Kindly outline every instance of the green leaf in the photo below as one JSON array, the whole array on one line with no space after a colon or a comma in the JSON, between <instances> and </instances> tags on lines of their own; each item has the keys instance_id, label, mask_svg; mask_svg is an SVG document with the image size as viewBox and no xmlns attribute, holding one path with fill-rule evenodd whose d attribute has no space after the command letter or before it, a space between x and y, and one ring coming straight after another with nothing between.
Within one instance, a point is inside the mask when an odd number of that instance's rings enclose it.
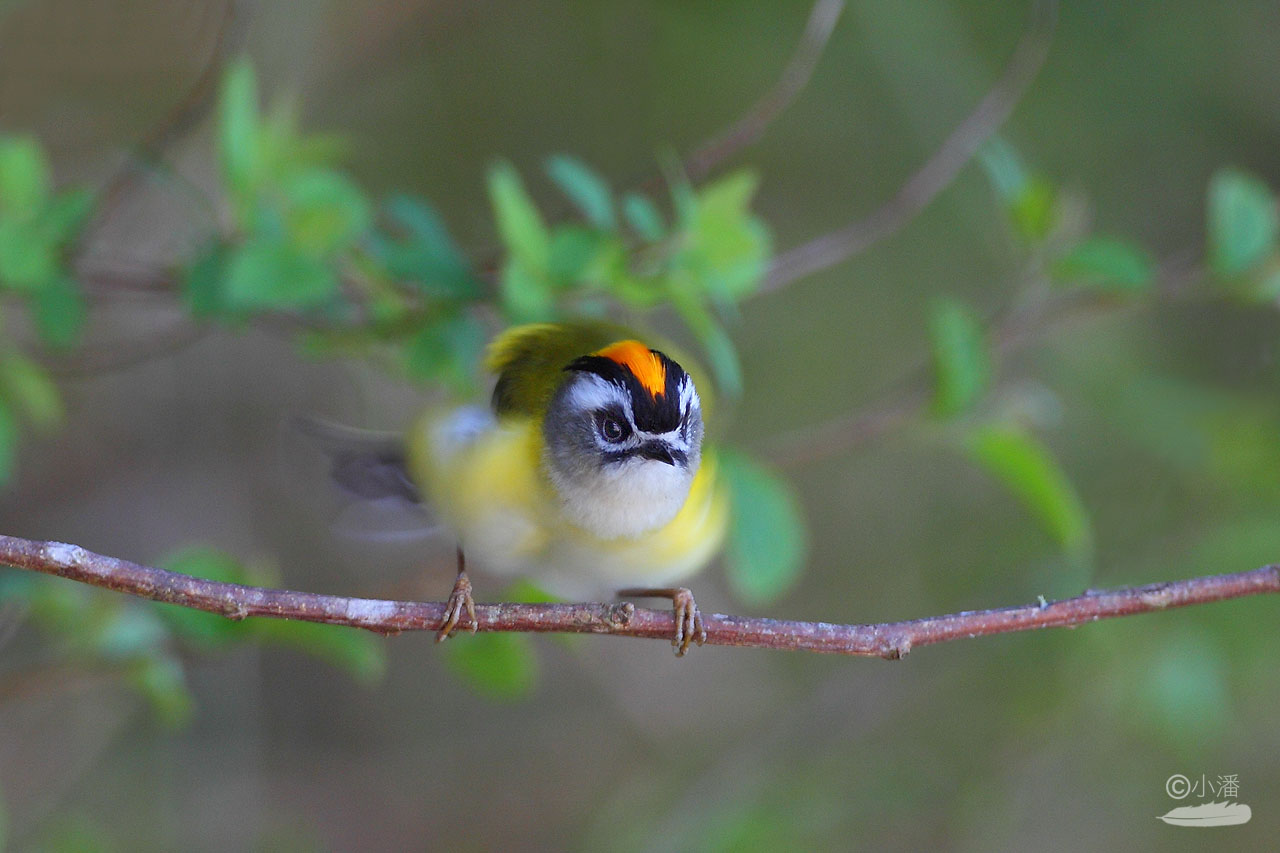
<instances>
[{"instance_id":1,"label":"green leaf","mask_svg":"<svg viewBox=\"0 0 1280 853\"><path fill-rule=\"evenodd\" d=\"M729 335L711 312L685 289L673 288L670 293L672 304L704 350L720 390L727 399L740 399L743 389L743 378L737 351Z\"/></svg>"},{"instance_id":2,"label":"green leaf","mask_svg":"<svg viewBox=\"0 0 1280 853\"><path fill-rule=\"evenodd\" d=\"M93 194L84 190L73 190L59 194L45 206L39 217L39 224L52 242L60 246L68 243L78 234L92 212L95 200Z\"/></svg>"},{"instance_id":3,"label":"green leaf","mask_svg":"<svg viewBox=\"0 0 1280 853\"><path fill-rule=\"evenodd\" d=\"M520 634L499 632L485 632L474 635L464 635L453 638L443 649L446 663L462 680L482 695L495 700L513 700L528 695L536 683L538 670L537 660L528 637Z\"/></svg>"},{"instance_id":4,"label":"green leaf","mask_svg":"<svg viewBox=\"0 0 1280 853\"><path fill-rule=\"evenodd\" d=\"M1073 552L1087 551L1092 545L1092 533L1088 515L1074 488L1049 451L1037 439L1015 426L1003 425L987 425L975 429L969 436L966 443L967 452L976 463L1008 488L1064 549Z\"/></svg>"},{"instance_id":5,"label":"green leaf","mask_svg":"<svg viewBox=\"0 0 1280 853\"><path fill-rule=\"evenodd\" d=\"M1029 242L1040 242L1047 238L1057 223L1058 213L1057 192L1054 186L1046 180L1038 176L1031 176L1020 190L1009 202L1008 207L1010 217L1018 232Z\"/></svg>"},{"instance_id":6,"label":"green leaf","mask_svg":"<svg viewBox=\"0 0 1280 853\"><path fill-rule=\"evenodd\" d=\"M726 563L729 581L738 596L747 604L760 605L772 601L790 589L800 577L807 549L807 533L798 499L787 482L743 453L724 449L719 455L720 470L728 487L731 503L731 520L727 544Z\"/></svg>"},{"instance_id":7,"label":"green leaf","mask_svg":"<svg viewBox=\"0 0 1280 853\"><path fill-rule=\"evenodd\" d=\"M244 638L251 631L247 623L234 621L220 615L165 603L154 603L152 607L178 638L206 651L219 648L234 640ZM251 582L248 571L238 559L219 550L202 546L194 546L179 550L162 558L158 563L162 568L201 579L231 583L247 584Z\"/></svg>"},{"instance_id":8,"label":"green leaf","mask_svg":"<svg viewBox=\"0 0 1280 853\"><path fill-rule=\"evenodd\" d=\"M500 286L503 308L508 318L514 322L539 322L553 319L555 315L555 303L554 294L547 279L513 258L503 269Z\"/></svg>"},{"instance_id":9,"label":"green leaf","mask_svg":"<svg viewBox=\"0 0 1280 853\"><path fill-rule=\"evenodd\" d=\"M588 222L599 229L609 231L616 227L612 193L606 181L579 160L565 155L557 155L549 159L546 166L547 172L571 201L581 210Z\"/></svg>"},{"instance_id":10,"label":"green leaf","mask_svg":"<svg viewBox=\"0 0 1280 853\"><path fill-rule=\"evenodd\" d=\"M584 280L594 271L595 261L605 247L608 238L596 231L576 226L562 226L553 230L548 269L550 276L563 286L571 286Z\"/></svg>"},{"instance_id":11,"label":"green leaf","mask_svg":"<svg viewBox=\"0 0 1280 853\"><path fill-rule=\"evenodd\" d=\"M764 224L750 213L749 205L758 185L758 178L751 172L738 172L706 186L699 191L691 213L681 223L687 232L685 246L678 258L694 285L720 299L735 301L753 292L763 277L770 255L770 239Z\"/></svg>"},{"instance_id":12,"label":"green leaf","mask_svg":"<svg viewBox=\"0 0 1280 853\"><path fill-rule=\"evenodd\" d=\"M967 412L982 397L990 382L992 370L985 335L976 317L967 306L957 300L947 298L934 301L930 318L930 331L935 377L933 408L935 414L945 419Z\"/></svg>"},{"instance_id":13,"label":"green leaf","mask_svg":"<svg viewBox=\"0 0 1280 853\"><path fill-rule=\"evenodd\" d=\"M259 134L259 103L256 76L252 65L247 58L240 58L230 64L223 78L220 96L219 150L225 178L233 191L244 199L251 196L259 178L261 162L261 150Z\"/></svg>"},{"instance_id":14,"label":"green leaf","mask_svg":"<svg viewBox=\"0 0 1280 853\"><path fill-rule=\"evenodd\" d=\"M372 684L381 679L386 671L386 645L378 638L357 628L316 623L275 619L254 619L247 622L255 635L271 643L295 649L344 670L361 683Z\"/></svg>"},{"instance_id":15,"label":"green leaf","mask_svg":"<svg viewBox=\"0 0 1280 853\"><path fill-rule=\"evenodd\" d=\"M372 222L372 209L362 191L347 176L335 171L323 169L310 169L292 176L284 181L281 188L286 204L285 216L289 233L294 245L306 253L318 256L325 256L346 248L368 230Z\"/></svg>"},{"instance_id":16,"label":"green leaf","mask_svg":"<svg viewBox=\"0 0 1280 853\"><path fill-rule=\"evenodd\" d=\"M46 344L55 348L67 348L73 346L78 340L87 316L87 307L78 283L72 279L60 276L54 279L36 294L35 326L37 331Z\"/></svg>"},{"instance_id":17,"label":"green leaf","mask_svg":"<svg viewBox=\"0 0 1280 853\"><path fill-rule=\"evenodd\" d=\"M319 306L333 299L339 290L336 273L323 261L300 251L292 245L267 238L253 239L234 249L229 259L225 285L226 300L232 307L254 309L306 308Z\"/></svg>"},{"instance_id":18,"label":"green leaf","mask_svg":"<svg viewBox=\"0 0 1280 853\"><path fill-rule=\"evenodd\" d=\"M1225 278L1241 275L1256 266L1275 249L1278 226L1275 198L1266 185L1252 176L1235 169L1222 169L1210 181L1208 193L1208 237L1210 266L1214 273Z\"/></svg>"},{"instance_id":19,"label":"green leaf","mask_svg":"<svg viewBox=\"0 0 1280 853\"><path fill-rule=\"evenodd\" d=\"M43 205L49 193L49 167L43 149L35 139L28 137L0 137L0 210L16 217L22 217L33 213Z\"/></svg>"},{"instance_id":20,"label":"green leaf","mask_svg":"<svg viewBox=\"0 0 1280 853\"><path fill-rule=\"evenodd\" d=\"M646 196L633 192L628 192L623 196L622 203L623 214L633 231L644 240L651 243L659 241L665 236L666 228L662 216L655 204Z\"/></svg>"},{"instance_id":21,"label":"green leaf","mask_svg":"<svg viewBox=\"0 0 1280 853\"><path fill-rule=\"evenodd\" d=\"M18 429L16 420L10 410L4 402L0 400L0 485L8 483L14 473L18 438Z\"/></svg>"},{"instance_id":22,"label":"green leaf","mask_svg":"<svg viewBox=\"0 0 1280 853\"><path fill-rule=\"evenodd\" d=\"M62 420L64 413L61 396L57 387L48 374L39 364L14 353L0 361L0 385L6 399L12 402L15 407L22 410L34 426L44 428L52 427Z\"/></svg>"},{"instance_id":23,"label":"green leaf","mask_svg":"<svg viewBox=\"0 0 1280 853\"><path fill-rule=\"evenodd\" d=\"M164 725L176 728L189 720L194 706L194 702L187 688L184 673L180 663L170 655L157 655L143 658L134 664L130 672L130 682L150 703L153 711Z\"/></svg>"},{"instance_id":24,"label":"green leaf","mask_svg":"<svg viewBox=\"0 0 1280 853\"><path fill-rule=\"evenodd\" d=\"M1147 725L1153 725L1175 743L1188 739L1200 743L1209 742L1229 727L1232 716L1231 689L1226 680L1223 663L1227 656L1224 649L1219 648L1215 637L1204 632L1189 635L1184 632L1168 639L1167 643L1154 650L1138 671L1138 710Z\"/></svg>"},{"instance_id":25,"label":"green leaf","mask_svg":"<svg viewBox=\"0 0 1280 853\"><path fill-rule=\"evenodd\" d=\"M406 349L407 366L411 375L428 380L445 380L457 393L464 394L471 390L475 380L473 369L480 361L486 337L484 328L472 314L462 311L446 315L423 327L409 342Z\"/></svg>"},{"instance_id":26,"label":"green leaf","mask_svg":"<svg viewBox=\"0 0 1280 853\"><path fill-rule=\"evenodd\" d=\"M227 250L222 244L214 243L201 252L186 270L182 280L184 298L193 317L200 319L213 317L223 312L226 306L225 283Z\"/></svg>"},{"instance_id":27,"label":"green leaf","mask_svg":"<svg viewBox=\"0 0 1280 853\"><path fill-rule=\"evenodd\" d=\"M540 215L513 165L506 161L499 161L488 172L488 188L501 238L512 259L531 274L538 275L545 273L549 262L550 248L550 235Z\"/></svg>"},{"instance_id":28,"label":"green leaf","mask_svg":"<svg viewBox=\"0 0 1280 853\"><path fill-rule=\"evenodd\" d=\"M1139 292L1148 289L1154 277L1154 262L1146 251L1131 242L1107 237L1093 237L1078 244L1053 265L1053 272L1058 278L1090 285L1102 290L1117 292Z\"/></svg>"},{"instance_id":29,"label":"green leaf","mask_svg":"<svg viewBox=\"0 0 1280 853\"><path fill-rule=\"evenodd\" d=\"M90 638L93 650L104 659L111 661L125 661L153 655L165 645L169 636L165 624L153 610L130 601L128 606L115 607L110 611L110 616L99 625Z\"/></svg>"},{"instance_id":30,"label":"green leaf","mask_svg":"<svg viewBox=\"0 0 1280 853\"><path fill-rule=\"evenodd\" d=\"M468 299L478 296L480 290L467 258L457 246L439 213L427 201L404 195L390 197L384 206L390 220L405 231L409 239L403 243L384 246L382 256L393 276L406 279L429 290L440 286L447 296Z\"/></svg>"},{"instance_id":31,"label":"green leaf","mask_svg":"<svg viewBox=\"0 0 1280 853\"><path fill-rule=\"evenodd\" d=\"M58 275L58 253L56 244L35 220L23 219L0 219L0 284L22 292L34 292L45 286Z\"/></svg>"},{"instance_id":32,"label":"green leaf","mask_svg":"<svg viewBox=\"0 0 1280 853\"><path fill-rule=\"evenodd\" d=\"M990 182L1003 203L1010 220L1018 234L1031 243L1043 241L1056 225L1058 214L1057 193L1055 187L1043 177L1029 171L1014 147L1001 137L995 136L983 146L979 154L979 160Z\"/></svg>"}]
</instances>

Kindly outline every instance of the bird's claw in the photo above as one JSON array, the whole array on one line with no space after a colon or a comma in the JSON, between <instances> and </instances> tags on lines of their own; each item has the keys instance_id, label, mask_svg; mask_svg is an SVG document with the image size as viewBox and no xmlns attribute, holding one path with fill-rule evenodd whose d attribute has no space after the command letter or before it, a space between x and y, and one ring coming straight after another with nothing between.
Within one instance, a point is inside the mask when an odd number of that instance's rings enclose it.
<instances>
[{"instance_id":1,"label":"bird's claw","mask_svg":"<svg viewBox=\"0 0 1280 853\"><path fill-rule=\"evenodd\" d=\"M461 621L464 609L470 622L470 633L476 633L478 625L471 583L465 572L459 572L455 584L446 605L446 618L436 636L436 643L441 642L450 637Z\"/></svg>"},{"instance_id":2,"label":"bird's claw","mask_svg":"<svg viewBox=\"0 0 1280 853\"><path fill-rule=\"evenodd\" d=\"M678 588L673 591L672 598L675 621L675 634L672 643L676 657L684 656L692 642L700 646L706 641L706 633L701 615L691 591L687 588Z\"/></svg>"}]
</instances>

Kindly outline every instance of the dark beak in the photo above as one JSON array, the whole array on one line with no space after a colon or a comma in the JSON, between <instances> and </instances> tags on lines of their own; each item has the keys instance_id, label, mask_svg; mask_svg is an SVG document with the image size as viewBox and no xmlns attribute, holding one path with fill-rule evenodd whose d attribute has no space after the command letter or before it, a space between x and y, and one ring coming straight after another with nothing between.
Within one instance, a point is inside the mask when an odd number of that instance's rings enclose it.
<instances>
[{"instance_id":1,"label":"dark beak","mask_svg":"<svg viewBox=\"0 0 1280 853\"><path fill-rule=\"evenodd\" d=\"M687 465L687 455L682 451L672 449L663 441L649 441L639 446L635 451L641 457L664 462L671 465Z\"/></svg>"}]
</instances>

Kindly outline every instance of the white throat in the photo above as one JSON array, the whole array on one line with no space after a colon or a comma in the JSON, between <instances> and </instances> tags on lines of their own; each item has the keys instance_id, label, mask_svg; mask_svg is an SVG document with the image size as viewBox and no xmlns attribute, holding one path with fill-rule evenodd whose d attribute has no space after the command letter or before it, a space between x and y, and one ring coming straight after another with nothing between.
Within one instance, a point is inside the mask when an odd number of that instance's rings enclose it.
<instances>
[{"instance_id":1,"label":"white throat","mask_svg":"<svg viewBox=\"0 0 1280 853\"><path fill-rule=\"evenodd\" d=\"M687 499L693 477L693 471L657 460L634 458L597 474L586 480L558 475L553 465L545 465L561 501L564 514L572 523L595 536L604 539L633 538L661 527L675 518Z\"/></svg>"}]
</instances>

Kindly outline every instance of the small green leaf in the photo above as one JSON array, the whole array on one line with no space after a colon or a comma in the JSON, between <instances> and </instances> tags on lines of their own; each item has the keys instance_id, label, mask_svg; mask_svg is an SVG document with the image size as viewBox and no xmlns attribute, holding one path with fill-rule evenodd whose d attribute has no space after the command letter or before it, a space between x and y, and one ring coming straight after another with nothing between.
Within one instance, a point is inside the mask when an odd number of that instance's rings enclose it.
<instances>
[{"instance_id":1,"label":"small green leaf","mask_svg":"<svg viewBox=\"0 0 1280 853\"><path fill-rule=\"evenodd\" d=\"M1050 234L1056 224L1058 215L1057 192L1053 185L1043 177L1029 171L1015 148L1001 137L995 136L983 146L979 154L979 160L998 196L1004 204L1008 216L1018 234L1030 243L1041 242Z\"/></svg>"},{"instance_id":2,"label":"small green leaf","mask_svg":"<svg viewBox=\"0 0 1280 853\"><path fill-rule=\"evenodd\" d=\"M743 171L730 175L704 187L698 192L691 214L682 218L681 224L687 233L684 247L677 257L688 275L690 283L721 300L735 301L753 292L760 282L767 266L770 250L769 234L762 221L750 214L749 205L759 183L755 174Z\"/></svg>"},{"instance_id":3,"label":"small green leaf","mask_svg":"<svg viewBox=\"0 0 1280 853\"><path fill-rule=\"evenodd\" d=\"M708 309L685 289L673 288L670 293L672 304L704 350L720 390L727 399L740 399L743 389L743 380L741 367L736 348L727 332Z\"/></svg>"},{"instance_id":4,"label":"small green leaf","mask_svg":"<svg viewBox=\"0 0 1280 853\"><path fill-rule=\"evenodd\" d=\"M1255 267L1274 250L1279 223L1277 218L1276 201L1267 186L1252 176L1235 169L1222 169L1210 181L1208 193L1208 237L1210 266L1214 273L1225 278L1241 275Z\"/></svg>"},{"instance_id":5,"label":"small green leaf","mask_svg":"<svg viewBox=\"0 0 1280 853\"><path fill-rule=\"evenodd\" d=\"M110 617L103 622L91 636L93 650L104 659L112 661L125 661L154 654L166 644L169 636L163 620L151 609L131 601L128 606L113 608Z\"/></svg>"},{"instance_id":6,"label":"small green leaf","mask_svg":"<svg viewBox=\"0 0 1280 853\"><path fill-rule=\"evenodd\" d=\"M201 252L186 270L182 280L184 298L193 317L200 319L213 317L223 312L226 306L225 289L226 260L227 252L223 245L214 242Z\"/></svg>"},{"instance_id":7,"label":"small green leaf","mask_svg":"<svg viewBox=\"0 0 1280 853\"><path fill-rule=\"evenodd\" d=\"M13 354L0 361L0 386L6 399L12 402L15 407L22 410L33 425L42 428L52 427L62 420L64 413L61 396L56 385L41 366L22 356Z\"/></svg>"},{"instance_id":8,"label":"small green leaf","mask_svg":"<svg viewBox=\"0 0 1280 853\"><path fill-rule=\"evenodd\" d=\"M534 275L542 275L547 268L550 252L550 236L541 216L528 194L514 166L506 161L499 161L488 172L488 188L500 235L512 260Z\"/></svg>"},{"instance_id":9,"label":"small green leaf","mask_svg":"<svg viewBox=\"0 0 1280 853\"><path fill-rule=\"evenodd\" d=\"M285 216L290 236L295 246L308 254L324 256L344 249L368 230L372 222L372 209L364 194L346 175L328 169L308 169L285 180L281 187L285 202Z\"/></svg>"},{"instance_id":10,"label":"small green leaf","mask_svg":"<svg viewBox=\"0 0 1280 853\"><path fill-rule=\"evenodd\" d=\"M28 293L37 291L58 275L58 253L56 245L34 220L20 219L0 219L0 285Z\"/></svg>"},{"instance_id":11,"label":"small green leaf","mask_svg":"<svg viewBox=\"0 0 1280 853\"><path fill-rule=\"evenodd\" d=\"M388 217L408 234L407 242L384 245L382 256L393 276L406 279L429 290L440 287L446 295L467 299L478 296L479 287L468 260L451 236L442 218L434 208L424 200L404 195L390 197L384 206Z\"/></svg>"},{"instance_id":12,"label":"small green leaf","mask_svg":"<svg viewBox=\"0 0 1280 853\"><path fill-rule=\"evenodd\" d=\"M474 368L480 361L485 341L485 330L478 320L468 312L459 311L440 318L435 322L424 326L408 343L406 349L406 364L411 375L428 380L443 380L461 395L471 391L475 381Z\"/></svg>"},{"instance_id":13,"label":"small green leaf","mask_svg":"<svg viewBox=\"0 0 1280 853\"><path fill-rule=\"evenodd\" d=\"M594 262L604 248L607 238L598 232L585 228L570 225L556 228L553 232L549 259L548 272L553 279L564 286L571 286L580 282L593 270Z\"/></svg>"},{"instance_id":14,"label":"small green leaf","mask_svg":"<svg viewBox=\"0 0 1280 853\"><path fill-rule=\"evenodd\" d=\"M225 177L232 190L243 198L251 196L259 178L260 167L259 106L256 76L252 65L247 58L240 58L230 64L223 78L220 96L220 117L219 136L221 160Z\"/></svg>"},{"instance_id":15,"label":"small green leaf","mask_svg":"<svg viewBox=\"0 0 1280 853\"><path fill-rule=\"evenodd\" d=\"M1218 647L1214 637L1203 632L1191 636L1184 632L1170 638L1167 643L1154 650L1138 671L1136 699L1145 725L1153 725L1174 743L1188 739L1200 743L1209 742L1229 727L1232 715L1231 700L1232 691L1226 680L1223 662L1226 658L1225 650Z\"/></svg>"},{"instance_id":16,"label":"small green leaf","mask_svg":"<svg viewBox=\"0 0 1280 853\"><path fill-rule=\"evenodd\" d=\"M530 269L513 257L503 269L500 285L503 308L508 318L514 322L539 322L553 319L555 315L555 301L553 292L546 278Z\"/></svg>"},{"instance_id":17,"label":"small green leaf","mask_svg":"<svg viewBox=\"0 0 1280 853\"><path fill-rule=\"evenodd\" d=\"M64 245L72 240L79 232L92 212L95 200L90 192L83 190L73 190L59 194L43 208L39 217L39 225L48 235L51 241L59 245Z\"/></svg>"},{"instance_id":18,"label":"small green leaf","mask_svg":"<svg viewBox=\"0 0 1280 853\"><path fill-rule=\"evenodd\" d=\"M1039 521L1065 550L1082 553L1092 546L1092 533L1088 515L1074 488L1049 451L1037 439L1015 426L993 424L976 428L967 439L967 452L977 464L1005 485Z\"/></svg>"},{"instance_id":19,"label":"small green leaf","mask_svg":"<svg viewBox=\"0 0 1280 853\"><path fill-rule=\"evenodd\" d=\"M87 316L87 307L78 283L72 279L60 276L51 281L36 294L35 322L36 330L48 346L56 348L67 348L73 346L78 340Z\"/></svg>"},{"instance_id":20,"label":"small green leaf","mask_svg":"<svg viewBox=\"0 0 1280 853\"><path fill-rule=\"evenodd\" d=\"M612 193L606 181L579 160L565 155L558 155L549 159L546 166L547 172L571 201L581 210L588 222L602 230L612 230L616 227Z\"/></svg>"},{"instance_id":21,"label":"small green leaf","mask_svg":"<svg viewBox=\"0 0 1280 853\"><path fill-rule=\"evenodd\" d=\"M386 672L386 647L380 639L355 628L307 622L272 619L254 619L247 623L255 635L271 643L295 649L344 670L361 683L372 684L381 679Z\"/></svg>"},{"instance_id":22,"label":"small green leaf","mask_svg":"<svg viewBox=\"0 0 1280 853\"><path fill-rule=\"evenodd\" d=\"M316 307L330 301L337 295L338 281L335 272L324 261L306 254L289 244L265 238L253 239L234 249L228 261L225 288L227 302L234 307L252 309L300 308Z\"/></svg>"},{"instance_id":23,"label":"small green leaf","mask_svg":"<svg viewBox=\"0 0 1280 853\"><path fill-rule=\"evenodd\" d=\"M633 192L628 192L623 196L622 203L623 214L632 230L645 241L653 243L662 239L667 231L662 216L655 204L646 196Z\"/></svg>"},{"instance_id":24,"label":"small green leaf","mask_svg":"<svg viewBox=\"0 0 1280 853\"><path fill-rule=\"evenodd\" d=\"M446 663L462 680L482 695L495 700L514 700L528 695L536 683L538 670L537 660L528 637L520 634L499 632L483 632L473 636L465 635L454 638L443 649Z\"/></svg>"},{"instance_id":25,"label":"small green leaf","mask_svg":"<svg viewBox=\"0 0 1280 853\"><path fill-rule=\"evenodd\" d=\"M150 702L153 711L164 725L177 727L185 723L190 717L194 706L194 702L187 688L184 673L180 663L170 655L156 655L143 658L134 664L130 672L130 679L135 688Z\"/></svg>"},{"instance_id":26,"label":"small green leaf","mask_svg":"<svg viewBox=\"0 0 1280 853\"><path fill-rule=\"evenodd\" d=\"M935 414L944 418L953 417L969 410L984 394L990 381L992 370L985 335L976 317L967 306L954 299L947 298L934 301L930 318L930 328L935 376L933 408Z\"/></svg>"},{"instance_id":27,"label":"small green leaf","mask_svg":"<svg viewBox=\"0 0 1280 853\"><path fill-rule=\"evenodd\" d=\"M1054 186L1046 180L1038 176L1031 176L1021 189L1009 202L1008 208L1010 217L1019 233L1027 240L1034 243L1041 241L1048 237L1057 223L1058 213L1057 192Z\"/></svg>"},{"instance_id":28,"label":"small green leaf","mask_svg":"<svg viewBox=\"0 0 1280 853\"><path fill-rule=\"evenodd\" d=\"M15 465L18 437L18 429L16 420L10 410L4 402L0 399L0 485L8 483L13 474Z\"/></svg>"},{"instance_id":29,"label":"small green leaf","mask_svg":"<svg viewBox=\"0 0 1280 853\"><path fill-rule=\"evenodd\" d=\"M1053 273L1061 279L1078 282L1104 290L1116 292L1141 292L1150 286L1154 275L1154 262L1146 251L1131 242L1107 237L1094 237L1079 243L1053 265Z\"/></svg>"},{"instance_id":30,"label":"small green leaf","mask_svg":"<svg viewBox=\"0 0 1280 853\"><path fill-rule=\"evenodd\" d=\"M767 604L789 590L799 578L807 550L807 533L798 499L787 482L746 455L726 449L719 454L720 469L728 488L731 502L731 520L727 546L726 564L730 583L739 597L749 605Z\"/></svg>"},{"instance_id":31,"label":"small green leaf","mask_svg":"<svg viewBox=\"0 0 1280 853\"><path fill-rule=\"evenodd\" d=\"M21 217L32 214L43 205L49 193L49 167L43 149L35 139L28 137L0 137L0 210L16 217Z\"/></svg>"}]
</instances>

